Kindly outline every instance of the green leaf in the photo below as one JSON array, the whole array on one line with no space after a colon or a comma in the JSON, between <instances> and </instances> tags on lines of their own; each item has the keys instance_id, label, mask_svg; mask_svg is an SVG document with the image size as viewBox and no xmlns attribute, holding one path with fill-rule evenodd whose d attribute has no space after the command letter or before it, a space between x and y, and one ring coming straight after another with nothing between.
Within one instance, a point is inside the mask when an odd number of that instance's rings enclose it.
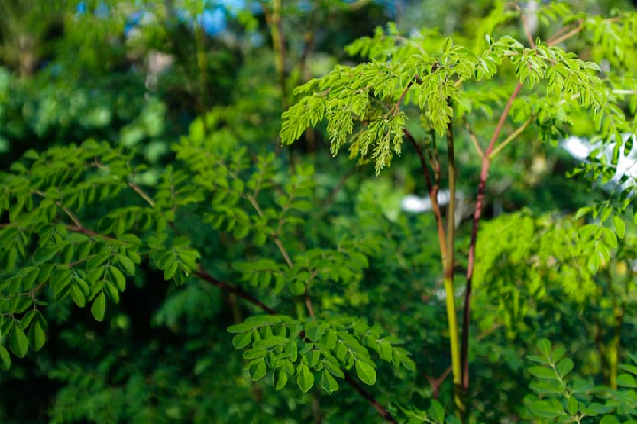
<instances>
[{"instance_id":1,"label":"green leaf","mask_svg":"<svg viewBox=\"0 0 638 424\"><path fill-rule=\"evenodd\" d=\"M632 376L628 374L623 374L617 377L617 384L620 386L627 387L636 388L637 384L636 379Z\"/></svg>"},{"instance_id":2,"label":"green leaf","mask_svg":"<svg viewBox=\"0 0 638 424\"><path fill-rule=\"evenodd\" d=\"M530 355L526 356L526 358L532 361L547 365L548 365L552 362L550 362L544 357L533 355Z\"/></svg>"},{"instance_id":3,"label":"green leaf","mask_svg":"<svg viewBox=\"0 0 638 424\"><path fill-rule=\"evenodd\" d=\"M104 284L104 289L115 304L119 304L119 293L116 287L110 282L106 282L105 286Z\"/></svg>"},{"instance_id":4,"label":"green leaf","mask_svg":"<svg viewBox=\"0 0 638 424\"><path fill-rule=\"evenodd\" d=\"M616 416L610 415L606 415L600 420L600 424L618 424L620 423Z\"/></svg>"},{"instance_id":5,"label":"green leaf","mask_svg":"<svg viewBox=\"0 0 638 424\"><path fill-rule=\"evenodd\" d=\"M552 369L545 367L532 367L527 370L531 373L531 374L539 378L556 380L557 378L556 374Z\"/></svg>"},{"instance_id":6,"label":"green leaf","mask_svg":"<svg viewBox=\"0 0 638 424\"><path fill-rule=\"evenodd\" d=\"M541 381L536 381L530 384L530 388L540 394L556 394L563 395L564 389L559 381L555 380L545 380Z\"/></svg>"},{"instance_id":7,"label":"green leaf","mask_svg":"<svg viewBox=\"0 0 638 424\"><path fill-rule=\"evenodd\" d=\"M298 368L297 377L297 383L302 392L305 393L309 391L312 387L314 383L314 375L305 364L301 364Z\"/></svg>"},{"instance_id":8,"label":"green leaf","mask_svg":"<svg viewBox=\"0 0 638 424\"><path fill-rule=\"evenodd\" d=\"M329 372L324 370L322 374L321 386L324 390L330 394L338 390L338 384L336 380L332 376Z\"/></svg>"},{"instance_id":9,"label":"green leaf","mask_svg":"<svg viewBox=\"0 0 638 424\"><path fill-rule=\"evenodd\" d=\"M558 373L563 377L569 373L574 367L574 365L573 361L569 358L565 358L558 363L556 368L557 368Z\"/></svg>"},{"instance_id":10,"label":"green leaf","mask_svg":"<svg viewBox=\"0 0 638 424\"><path fill-rule=\"evenodd\" d=\"M44 344L45 340L45 334L38 319L31 326L28 333L29 342L34 351L39 351Z\"/></svg>"},{"instance_id":11,"label":"green leaf","mask_svg":"<svg viewBox=\"0 0 638 424\"><path fill-rule=\"evenodd\" d=\"M9 337L9 346L15 355L20 358L23 358L26 354L28 350L28 339L21 328L16 325L13 329Z\"/></svg>"},{"instance_id":12,"label":"green leaf","mask_svg":"<svg viewBox=\"0 0 638 424\"><path fill-rule=\"evenodd\" d=\"M70 291L72 300L76 303L76 305L80 307L84 307L86 304L86 299L84 295L80 289L76 284L73 284Z\"/></svg>"},{"instance_id":13,"label":"green leaf","mask_svg":"<svg viewBox=\"0 0 638 424\"><path fill-rule=\"evenodd\" d=\"M445 419L445 411L441 404L436 400L432 400L431 405L429 411L430 416L440 423L444 423Z\"/></svg>"},{"instance_id":14,"label":"green leaf","mask_svg":"<svg viewBox=\"0 0 638 424\"><path fill-rule=\"evenodd\" d=\"M277 390L281 390L287 383L288 379L288 375L283 367L282 367L274 373L275 379L275 389Z\"/></svg>"},{"instance_id":15,"label":"green leaf","mask_svg":"<svg viewBox=\"0 0 638 424\"><path fill-rule=\"evenodd\" d=\"M0 345L0 357L1 363L0 368L3 370L7 370L10 368L11 364L11 359L9 353L5 347Z\"/></svg>"},{"instance_id":16,"label":"green leaf","mask_svg":"<svg viewBox=\"0 0 638 424\"><path fill-rule=\"evenodd\" d=\"M379 352L381 359L391 363L392 360L392 348L390 344L390 343L385 342L381 342L379 345Z\"/></svg>"},{"instance_id":17,"label":"green leaf","mask_svg":"<svg viewBox=\"0 0 638 424\"><path fill-rule=\"evenodd\" d=\"M133 261L127 257L123 255L117 255L117 260L119 264L123 267L125 271L128 275L133 276L135 272L135 269Z\"/></svg>"},{"instance_id":18,"label":"green leaf","mask_svg":"<svg viewBox=\"0 0 638 424\"><path fill-rule=\"evenodd\" d=\"M249 344L250 344L252 337L252 333L250 332L245 332L247 333L242 333L236 334L233 338L232 342L233 346L237 349L241 349L245 347Z\"/></svg>"},{"instance_id":19,"label":"green leaf","mask_svg":"<svg viewBox=\"0 0 638 424\"><path fill-rule=\"evenodd\" d=\"M622 239L624 238L625 230L625 224L621 217L615 216L613 218L614 227L615 227L618 238Z\"/></svg>"},{"instance_id":20,"label":"green leaf","mask_svg":"<svg viewBox=\"0 0 638 424\"><path fill-rule=\"evenodd\" d=\"M578 413L579 407L579 403L578 401L574 396L570 397L567 403L567 408L568 412L572 415L576 415Z\"/></svg>"},{"instance_id":21,"label":"green leaf","mask_svg":"<svg viewBox=\"0 0 638 424\"><path fill-rule=\"evenodd\" d=\"M126 286L126 279L122 272L117 268L112 266L110 268L109 266L109 271L112 277L112 280L119 291L124 291Z\"/></svg>"},{"instance_id":22,"label":"green leaf","mask_svg":"<svg viewBox=\"0 0 638 424\"><path fill-rule=\"evenodd\" d=\"M243 323L238 324L228 327L227 330L230 333L242 333L251 331L253 328L253 326L245 322Z\"/></svg>"},{"instance_id":23,"label":"green leaf","mask_svg":"<svg viewBox=\"0 0 638 424\"><path fill-rule=\"evenodd\" d=\"M376 381L376 370L372 366L367 364L360 360L357 360L355 365L357 374L361 381L368 385L374 385Z\"/></svg>"},{"instance_id":24,"label":"green leaf","mask_svg":"<svg viewBox=\"0 0 638 424\"><path fill-rule=\"evenodd\" d=\"M534 414L544 418L554 418L560 415L564 414L564 410L561 404L555 400L538 400L531 403L530 408Z\"/></svg>"},{"instance_id":25,"label":"green leaf","mask_svg":"<svg viewBox=\"0 0 638 424\"><path fill-rule=\"evenodd\" d=\"M95 319L100 322L103 320L105 312L106 301L104 292L100 292L100 293L97 297L93 302L91 309L91 311Z\"/></svg>"},{"instance_id":26,"label":"green leaf","mask_svg":"<svg viewBox=\"0 0 638 424\"><path fill-rule=\"evenodd\" d=\"M244 359L250 360L264 357L268 353L267 349L260 348L262 349L251 349L244 351L243 356Z\"/></svg>"},{"instance_id":27,"label":"green leaf","mask_svg":"<svg viewBox=\"0 0 638 424\"><path fill-rule=\"evenodd\" d=\"M539 350L545 357L550 358L551 358L551 344L549 340L544 338L538 339L537 346Z\"/></svg>"},{"instance_id":28,"label":"green leaf","mask_svg":"<svg viewBox=\"0 0 638 424\"><path fill-rule=\"evenodd\" d=\"M261 379L265 376L266 372L266 365L265 360L261 360L257 365L254 370L251 377L253 381L257 381Z\"/></svg>"}]
</instances>

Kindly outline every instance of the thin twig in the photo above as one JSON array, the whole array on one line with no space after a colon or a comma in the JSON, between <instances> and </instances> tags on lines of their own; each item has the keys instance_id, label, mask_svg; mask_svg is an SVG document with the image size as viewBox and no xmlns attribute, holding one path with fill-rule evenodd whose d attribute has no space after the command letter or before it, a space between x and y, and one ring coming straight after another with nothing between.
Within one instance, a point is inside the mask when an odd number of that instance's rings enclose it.
<instances>
[{"instance_id":1,"label":"thin twig","mask_svg":"<svg viewBox=\"0 0 638 424\"><path fill-rule=\"evenodd\" d=\"M79 220L67 207L63 206L60 202L56 202L63 210L66 213L76 226L81 227L82 225Z\"/></svg>"},{"instance_id":2,"label":"thin twig","mask_svg":"<svg viewBox=\"0 0 638 424\"><path fill-rule=\"evenodd\" d=\"M509 136L500 144L496 147L490 155L489 160L492 161L502 149L503 149L521 133L526 129L529 124L536 118L532 116L526 120L522 125Z\"/></svg>"},{"instance_id":3,"label":"thin twig","mask_svg":"<svg viewBox=\"0 0 638 424\"><path fill-rule=\"evenodd\" d=\"M277 315L277 312L264 304L259 300L240 288L223 282L213 277L205 271L200 263L199 268L194 273L197 277L221 289L234 294L255 305L270 315Z\"/></svg>"},{"instance_id":4,"label":"thin twig","mask_svg":"<svg viewBox=\"0 0 638 424\"><path fill-rule=\"evenodd\" d=\"M355 174L358 168L356 167L351 168L347 173L343 175L337 183L326 199L323 206L323 211L326 212L335 200L337 195L341 189L345 186L346 181L354 174Z\"/></svg>"},{"instance_id":5,"label":"thin twig","mask_svg":"<svg viewBox=\"0 0 638 424\"><path fill-rule=\"evenodd\" d=\"M580 32L581 32L584 27L584 22L583 20L579 20L578 26L572 30L567 33L555 38L554 37L550 38L547 42L548 46L553 46L559 44L564 41L576 35Z\"/></svg>"},{"instance_id":6,"label":"thin twig","mask_svg":"<svg viewBox=\"0 0 638 424\"><path fill-rule=\"evenodd\" d=\"M484 153L480 146L480 145L476 136L472 130L470 126L469 121L466 121L466 127L469 133L471 141L472 141L481 159L484 157Z\"/></svg>"},{"instance_id":7,"label":"thin twig","mask_svg":"<svg viewBox=\"0 0 638 424\"><path fill-rule=\"evenodd\" d=\"M442 375L438 377L433 377L428 375L424 373L423 374L426 378L432 387L432 399L438 399L440 387L452 370L452 366L448 366L444 371Z\"/></svg>"},{"instance_id":8,"label":"thin twig","mask_svg":"<svg viewBox=\"0 0 638 424\"><path fill-rule=\"evenodd\" d=\"M127 185L145 200L151 207L155 207L155 202L151 199L149 195L144 192L138 185L134 183L129 181L128 183L127 181Z\"/></svg>"},{"instance_id":9,"label":"thin twig","mask_svg":"<svg viewBox=\"0 0 638 424\"><path fill-rule=\"evenodd\" d=\"M344 372L344 380L352 387L363 397L368 401L379 414L384 419L388 422L394 424L399 424L388 411L371 395L355 380L351 377L348 373Z\"/></svg>"}]
</instances>

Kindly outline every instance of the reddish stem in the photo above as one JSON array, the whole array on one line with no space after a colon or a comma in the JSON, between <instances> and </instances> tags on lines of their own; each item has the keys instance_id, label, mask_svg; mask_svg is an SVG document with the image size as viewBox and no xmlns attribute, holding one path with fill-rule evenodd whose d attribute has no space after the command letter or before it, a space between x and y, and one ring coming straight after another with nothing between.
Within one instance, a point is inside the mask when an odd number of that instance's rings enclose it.
<instances>
[{"instance_id":1,"label":"reddish stem","mask_svg":"<svg viewBox=\"0 0 638 424\"><path fill-rule=\"evenodd\" d=\"M422 149L408 130L404 128L403 130L404 134L413 145L420 159L423 173L426 184L428 188L429 196L431 201L432 209L434 213L437 224L438 237L442 257L446 257L446 248L445 229L444 231L442 220L438 202L438 177L435 184L433 186L432 184L428 169Z\"/></svg>"},{"instance_id":2,"label":"reddish stem","mask_svg":"<svg viewBox=\"0 0 638 424\"><path fill-rule=\"evenodd\" d=\"M475 254L479 224L481 216L481 210L484 199L486 182L491 162L489 158L495 146L495 144L501 132L510 109L515 99L522 88L520 81L516 86L507 103L501 115L493 134L488 147L484 153L477 192L477 199L474 214L473 225L469 249L466 287L464 303L463 326L461 349L462 379L462 385L464 390L469 390L469 365L468 361L469 343L469 330L471 310L471 302L472 280L475 263Z\"/></svg>"}]
</instances>

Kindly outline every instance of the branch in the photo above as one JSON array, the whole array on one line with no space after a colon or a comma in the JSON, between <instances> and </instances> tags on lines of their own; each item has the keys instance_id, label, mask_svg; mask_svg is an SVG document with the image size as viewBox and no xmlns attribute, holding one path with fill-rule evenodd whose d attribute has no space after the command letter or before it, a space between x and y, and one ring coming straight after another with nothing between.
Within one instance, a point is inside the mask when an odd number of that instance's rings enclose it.
<instances>
[{"instance_id":1,"label":"branch","mask_svg":"<svg viewBox=\"0 0 638 424\"><path fill-rule=\"evenodd\" d=\"M365 398L379 414L384 419L389 423L398 424L398 423L388 411L371 395L355 380L351 377L348 373L344 372L344 378L347 383L358 392L361 396Z\"/></svg>"},{"instance_id":2,"label":"branch","mask_svg":"<svg viewBox=\"0 0 638 424\"><path fill-rule=\"evenodd\" d=\"M344 187L347 180L349 178L354 174L355 174L358 168L355 166L342 176L330 193L327 197L324 203L323 208L322 214L328 211L329 207L333 204L339 191Z\"/></svg>"},{"instance_id":3,"label":"branch","mask_svg":"<svg viewBox=\"0 0 638 424\"><path fill-rule=\"evenodd\" d=\"M439 391L440 387L452 370L452 366L448 366L440 377L432 377L424 373L423 374L431 385L433 390L432 395L433 399L438 399Z\"/></svg>"},{"instance_id":4,"label":"branch","mask_svg":"<svg viewBox=\"0 0 638 424\"><path fill-rule=\"evenodd\" d=\"M470 126L469 121L466 121L466 127L469 133L471 141L472 141L480 157L482 158L484 157L484 153L480 146L480 145L476 136L473 132Z\"/></svg>"},{"instance_id":5,"label":"branch","mask_svg":"<svg viewBox=\"0 0 638 424\"><path fill-rule=\"evenodd\" d=\"M483 158L478 187L477 192L477 197L474 215L468 258L467 280L464 303L463 325L461 355L463 382L463 389L469 390L469 364L468 360L469 346L469 332L471 308L471 300L472 280L475 263L475 253L479 223L481 216L481 209L484 198L486 182L490 165L490 158L494 149L494 145L500 134L510 109L515 99L522 88L520 81L516 86L507 103L501 115L493 134L488 147Z\"/></svg>"},{"instance_id":6,"label":"branch","mask_svg":"<svg viewBox=\"0 0 638 424\"><path fill-rule=\"evenodd\" d=\"M559 30L559 31L554 37L550 38L547 42L548 46L553 46L559 44L564 41L576 35L584 29L584 20L579 20L577 27L565 34L558 36L564 29Z\"/></svg>"},{"instance_id":7,"label":"branch","mask_svg":"<svg viewBox=\"0 0 638 424\"><path fill-rule=\"evenodd\" d=\"M145 200L151 207L155 207L155 202L151 199L149 195L144 192L139 186L134 183L129 181L128 183L127 181L127 185Z\"/></svg>"},{"instance_id":8,"label":"branch","mask_svg":"<svg viewBox=\"0 0 638 424\"><path fill-rule=\"evenodd\" d=\"M522 133L533 120L535 116L532 116L525 121L522 125L503 141L500 145L496 147L490 155L489 160L493 160L502 149L503 149L521 133Z\"/></svg>"},{"instance_id":9,"label":"branch","mask_svg":"<svg viewBox=\"0 0 638 424\"><path fill-rule=\"evenodd\" d=\"M420 159L425 182L427 186L432 207L436 219L439 243L442 258L446 257L447 250L446 245L446 237L438 202L438 176L436 185L432 185L428 168L422 150L414 138L408 130L405 127L403 130L404 134L413 145Z\"/></svg>"},{"instance_id":10,"label":"branch","mask_svg":"<svg viewBox=\"0 0 638 424\"><path fill-rule=\"evenodd\" d=\"M415 74L414 78L412 78L405 88L401 94L394 107L398 110L400 105L400 104L406 95L411 86L413 85L416 80L420 83L421 80L418 74Z\"/></svg>"},{"instance_id":11,"label":"branch","mask_svg":"<svg viewBox=\"0 0 638 424\"><path fill-rule=\"evenodd\" d=\"M277 312L273 309L267 306L257 299L237 286L233 286L218 280L206 272L200 264L199 269L194 272L195 275L202 280L207 282L221 289L234 294L246 300L271 315L277 315Z\"/></svg>"},{"instance_id":12,"label":"branch","mask_svg":"<svg viewBox=\"0 0 638 424\"><path fill-rule=\"evenodd\" d=\"M284 258L289 268L295 267L291 258L280 239L278 235L278 230L273 236L274 241L280 252ZM305 304L311 317L315 316L314 310L310 296L308 291L307 284L305 286L304 298ZM263 217L264 215L256 200L254 196L248 194L247 198L253 206L257 212L260 217ZM280 224L281 227L281 221Z\"/></svg>"}]
</instances>

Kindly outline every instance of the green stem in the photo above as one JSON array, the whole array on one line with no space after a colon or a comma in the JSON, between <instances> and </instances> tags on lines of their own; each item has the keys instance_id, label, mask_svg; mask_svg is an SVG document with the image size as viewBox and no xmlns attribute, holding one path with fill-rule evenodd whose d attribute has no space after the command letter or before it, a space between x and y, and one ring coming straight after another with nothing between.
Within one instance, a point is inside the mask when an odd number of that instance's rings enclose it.
<instances>
[{"instance_id":1,"label":"green stem","mask_svg":"<svg viewBox=\"0 0 638 424\"><path fill-rule=\"evenodd\" d=\"M458 414L462 414L465 409L464 403L461 397L461 369L460 354L458 334L458 328L456 320L454 282L454 249L455 227L454 210L455 212L455 168L454 145L454 138L452 122L449 122L447 130L448 170L448 174L450 198L447 211L447 234L444 277L445 277L446 307L450 337L451 357L453 378L455 387L454 396L455 408Z\"/></svg>"}]
</instances>

